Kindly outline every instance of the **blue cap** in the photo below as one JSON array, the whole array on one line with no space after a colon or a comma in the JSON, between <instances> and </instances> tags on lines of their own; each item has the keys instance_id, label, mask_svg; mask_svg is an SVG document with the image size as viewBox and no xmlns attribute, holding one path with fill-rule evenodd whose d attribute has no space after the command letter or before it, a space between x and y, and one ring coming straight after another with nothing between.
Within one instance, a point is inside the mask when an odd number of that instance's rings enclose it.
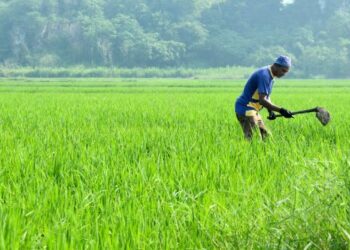
<instances>
[{"instance_id":1,"label":"blue cap","mask_svg":"<svg viewBox=\"0 0 350 250\"><path fill-rule=\"evenodd\" d=\"M276 59L275 64L281 65L281 66L290 68L291 66L291 59L289 57L282 55L281 55Z\"/></svg>"}]
</instances>

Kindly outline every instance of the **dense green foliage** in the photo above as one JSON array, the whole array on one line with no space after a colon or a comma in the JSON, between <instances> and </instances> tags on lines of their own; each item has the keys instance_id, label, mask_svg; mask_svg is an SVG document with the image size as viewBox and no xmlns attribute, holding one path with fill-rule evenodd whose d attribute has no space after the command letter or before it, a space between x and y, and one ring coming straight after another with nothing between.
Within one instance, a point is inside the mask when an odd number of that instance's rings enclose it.
<instances>
[{"instance_id":1,"label":"dense green foliage","mask_svg":"<svg viewBox=\"0 0 350 250\"><path fill-rule=\"evenodd\" d=\"M80 67L58 68L46 68L42 67L38 68L27 67L15 68L0 68L0 77L13 78L64 78L79 78L83 77L102 78L184 78L207 79L239 79L248 78L251 73L253 72L254 68L244 67L234 67L198 68L190 69L192 68L169 68L165 69L155 68L111 68L101 67L89 68L78 66Z\"/></svg>"},{"instance_id":2,"label":"dense green foliage","mask_svg":"<svg viewBox=\"0 0 350 250\"><path fill-rule=\"evenodd\" d=\"M53 67L80 65L92 67L100 66L135 67L188 67L261 66L271 62L278 54L288 54L294 59L295 67L291 75L297 77L315 76L320 77L349 77L350 57L350 2L346 0L296 0L288 5L279 0L109 0L0 0L0 62L6 67L22 66Z\"/></svg>"},{"instance_id":3,"label":"dense green foliage","mask_svg":"<svg viewBox=\"0 0 350 250\"><path fill-rule=\"evenodd\" d=\"M233 100L241 92L244 81L162 80L99 80L72 81L0 80L0 163L0 249L310 249L348 249L350 237L350 141L349 112L350 100L349 81L281 81L276 84L272 98L275 102L294 110L322 105L332 113L333 121L324 128L312 114L300 115L291 120L281 119L265 122L275 136L264 143L257 140L251 143L246 142L233 112Z\"/></svg>"}]
</instances>

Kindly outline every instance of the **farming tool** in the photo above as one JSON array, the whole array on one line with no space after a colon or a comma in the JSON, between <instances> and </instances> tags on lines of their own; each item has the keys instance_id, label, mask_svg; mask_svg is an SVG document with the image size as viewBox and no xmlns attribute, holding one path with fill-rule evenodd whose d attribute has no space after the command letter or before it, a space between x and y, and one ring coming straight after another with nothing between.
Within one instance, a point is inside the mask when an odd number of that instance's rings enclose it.
<instances>
[{"instance_id":1,"label":"farming tool","mask_svg":"<svg viewBox=\"0 0 350 250\"><path fill-rule=\"evenodd\" d=\"M311 113L315 112L316 114L317 119L321 122L324 126L328 124L331 119L330 113L328 111L321 107L315 107L315 108L304 110L292 112L292 115L303 114L307 113ZM284 117L281 115L274 115L275 118L279 117ZM271 118L271 113L268 119L274 119L272 116Z\"/></svg>"}]
</instances>

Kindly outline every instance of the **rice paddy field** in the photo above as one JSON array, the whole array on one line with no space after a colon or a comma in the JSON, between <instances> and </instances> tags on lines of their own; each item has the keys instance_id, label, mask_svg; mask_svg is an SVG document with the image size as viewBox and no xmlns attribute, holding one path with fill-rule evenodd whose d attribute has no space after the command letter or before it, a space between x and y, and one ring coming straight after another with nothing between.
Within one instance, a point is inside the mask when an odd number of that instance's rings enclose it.
<instances>
[{"instance_id":1,"label":"rice paddy field","mask_svg":"<svg viewBox=\"0 0 350 250\"><path fill-rule=\"evenodd\" d=\"M109 79L0 79L0 249L348 249L350 240L350 80L277 80L273 91L272 102L292 110L308 109L317 106L325 107L332 114L332 121L325 128L313 114L303 114L289 120L282 118L264 122L274 135L262 143L257 137L251 142L246 142L234 112L234 99L241 93L245 80ZM266 118L267 111L261 113Z\"/></svg>"}]
</instances>

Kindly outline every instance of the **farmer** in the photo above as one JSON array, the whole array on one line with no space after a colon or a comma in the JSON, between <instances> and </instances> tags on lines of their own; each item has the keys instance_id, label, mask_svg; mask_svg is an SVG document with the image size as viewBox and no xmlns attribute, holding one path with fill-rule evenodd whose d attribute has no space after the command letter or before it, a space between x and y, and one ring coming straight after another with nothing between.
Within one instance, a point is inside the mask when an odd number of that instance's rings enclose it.
<instances>
[{"instance_id":1,"label":"farmer","mask_svg":"<svg viewBox=\"0 0 350 250\"><path fill-rule=\"evenodd\" d=\"M246 139L251 140L253 135L253 131L259 129L259 134L264 140L269 134L259 113L260 110L264 107L268 109L269 115L268 119L272 120L276 119L274 111L278 112L286 118L293 118L292 113L288 110L275 105L270 100L270 96L274 82L274 78L281 78L288 72L291 66L291 60L289 57L280 55L272 65L263 67L255 71L248 80L241 95L237 99L235 105L235 110L237 118L241 125Z\"/></svg>"}]
</instances>

